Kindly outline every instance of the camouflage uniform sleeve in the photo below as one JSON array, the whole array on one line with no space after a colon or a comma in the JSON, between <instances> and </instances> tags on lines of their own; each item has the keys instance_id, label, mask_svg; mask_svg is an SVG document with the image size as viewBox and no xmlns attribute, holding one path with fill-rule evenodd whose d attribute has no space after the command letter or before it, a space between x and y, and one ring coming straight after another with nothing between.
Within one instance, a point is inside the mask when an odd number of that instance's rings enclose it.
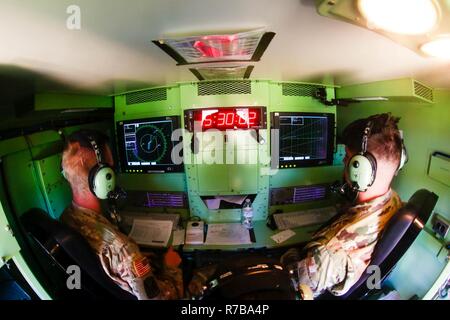
<instances>
[{"instance_id":1,"label":"camouflage uniform sleeve","mask_svg":"<svg viewBox=\"0 0 450 320\"><path fill-rule=\"evenodd\" d=\"M100 255L100 260L104 270L120 287L134 295L140 300L150 299L146 288L145 281L148 277L153 277L151 268L147 258L141 254L137 246L132 243L127 243L119 247L114 244L104 246Z\"/></svg>"},{"instance_id":2,"label":"camouflage uniform sleeve","mask_svg":"<svg viewBox=\"0 0 450 320\"><path fill-rule=\"evenodd\" d=\"M311 288L315 297L321 294L327 289L336 295L343 295L358 279L355 272L352 261L345 250L332 250L323 244L310 249L306 258L298 262L297 267L299 285L304 284Z\"/></svg>"}]
</instances>

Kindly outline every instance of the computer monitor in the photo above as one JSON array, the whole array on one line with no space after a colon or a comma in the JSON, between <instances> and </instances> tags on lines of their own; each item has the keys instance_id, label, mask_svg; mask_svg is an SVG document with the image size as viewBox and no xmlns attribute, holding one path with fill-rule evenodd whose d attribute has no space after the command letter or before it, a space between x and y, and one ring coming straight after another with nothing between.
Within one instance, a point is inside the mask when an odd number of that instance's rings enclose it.
<instances>
[{"instance_id":1,"label":"computer monitor","mask_svg":"<svg viewBox=\"0 0 450 320\"><path fill-rule=\"evenodd\" d=\"M273 129L278 129L278 146L279 150L278 159L276 159L277 153L272 149L272 166L282 169L290 168L314 166L331 165L333 161L334 135L334 129L335 119L334 114L330 113L281 112L273 112L271 121ZM275 132L272 132L272 139L276 139ZM277 141L272 141L272 148L277 147L273 145Z\"/></svg>"},{"instance_id":2,"label":"computer monitor","mask_svg":"<svg viewBox=\"0 0 450 320\"><path fill-rule=\"evenodd\" d=\"M182 143L180 142L173 142L171 138L173 130L180 128L180 120L178 116L165 116L160 117L140 119L121 121L117 122L117 135L119 150L121 169L123 173L155 173L178 172L183 171L183 163L175 164L171 156L175 143Z\"/></svg>"}]
</instances>

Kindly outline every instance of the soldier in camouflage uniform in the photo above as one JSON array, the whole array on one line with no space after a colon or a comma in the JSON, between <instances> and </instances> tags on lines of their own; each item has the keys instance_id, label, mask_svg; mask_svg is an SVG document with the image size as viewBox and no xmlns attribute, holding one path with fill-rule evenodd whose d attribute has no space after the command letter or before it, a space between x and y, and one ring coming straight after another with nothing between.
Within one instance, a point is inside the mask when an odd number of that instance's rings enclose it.
<instances>
[{"instance_id":1,"label":"soldier in camouflage uniform","mask_svg":"<svg viewBox=\"0 0 450 320\"><path fill-rule=\"evenodd\" d=\"M311 241L306 245L302 252L296 249L291 249L282 256L282 262L295 270L295 280L300 288L309 288L315 298L326 290L335 295L343 295L355 284L369 265L374 248L386 224L402 205L400 198L389 186L399 167L402 142L397 126L398 118L394 118L389 114L382 114L355 121L346 128L343 133L343 138L346 145L346 156L344 160L345 165L355 153L360 151L363 132L369 120L373 123L372 132L368 140L368 151L376 157L377 165L375 181L365 192L359 192L354 202L346 205L342 208L334 221L314 234ZM343 175L348 182L347 172Z\"/></svg>"},{"instance_id":2,"label":"soldier in camouflage uniform","mask_svg":"<svg viewBox=\"0 0 450 320\"><path fill-rule=\"evenodd\" d=\"M97 255L105 272L118 286L134 295L139 299L181 299L184 295L183 288L182 273L179 266L181 259L172 251L165 255L161 262L155 255L144 255L135 242L124 234L102 214L100 202L89 189L88 178L89 171L96 163L96 157L89 143L85 138L88 134L94 138L102 149L106 161L112 166L112 155L107 143L106 137L95 131L90 130L77 132L68 137L63 154L62 165L64 175L71 185L73 197L72 205L65 210L61 217L61 221L80 233L88 242Z\"/></svg>"}]
</instances>

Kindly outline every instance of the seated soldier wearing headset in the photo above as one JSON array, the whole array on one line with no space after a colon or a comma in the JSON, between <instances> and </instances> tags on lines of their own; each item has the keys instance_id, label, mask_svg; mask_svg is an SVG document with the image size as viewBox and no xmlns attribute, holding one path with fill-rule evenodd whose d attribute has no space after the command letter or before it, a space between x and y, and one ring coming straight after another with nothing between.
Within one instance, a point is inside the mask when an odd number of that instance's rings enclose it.
<instances>
[{"instance_id":1,"label":"seated soldier wearing headset","mask_svg":"<svg viewBox=\"0 0 450 320\"><path fill-rule=\"evenodd\" d=\"M88 242L97 255L105 272L118 286L134 295L139 299L178 299L183 297L183 290L182 273L178 266L181 260L177 254L171 250L165 255L160 267L161 272L155 273L155 261L149 262L147 256L140 252L138 245L124 234L119 231L117 226L109 221L105 216L102 208L100 199L106 199L115 186L115 177L113 169L113 158L105 135L93 130L81 130L71 134L66 140L62 158L63 174L71 186L73 199L72 203L64 212L60 218L62 222L79 232Z\"/></svg>"},{"instance_id":2,"label":"seated soldier wearing headset","mask_svg":"<svg viewBox=\"0 0 450 320\"><path fill-rule=\"evenodd\" d=\"M295 281L303 292L307 291L315 297L327 290L334 295L343 295L356 283L370 263L373 250L386 224L402 205L400 198L390 186L393 179L406 160L406 152L397 124L399 119L387 113L371 116L365 119L357 120L347 126L343 133L343 141L346 146L345 165L344 177L347 187L353 191L354 199L350 203L343 206L334 220L314 234L311 240L301 252L296 249L290 249L281 257L281 262L295 272Z\"/></svg>"}]
</instances>

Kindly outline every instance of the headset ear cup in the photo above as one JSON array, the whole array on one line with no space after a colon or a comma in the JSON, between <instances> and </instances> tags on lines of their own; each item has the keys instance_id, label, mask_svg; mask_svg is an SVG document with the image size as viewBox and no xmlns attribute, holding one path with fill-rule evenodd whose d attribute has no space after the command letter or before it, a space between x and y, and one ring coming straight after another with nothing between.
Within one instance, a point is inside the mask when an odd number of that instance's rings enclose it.
<instances>
[{"instance_id":1,"label":"headset ear cup","mask_svg":"<svg viewBox=\"0 0 450 320\"><path fill-rule=\"evenodd\" d=\"M354 155L349 161L347 171L349 179L352 183L354 188L359 191L366 191L368 187L372 185L375 179L376 171L376 160L369 152L363 155L359 154Z\"/></svg>"},{"instance_id":2,"label":"headset ear cup","mask_svg":"<svg viewBox=\"0 0 450 320\"><path fill-rule=\"evenodd\" d=\"M95 187L95 194L97 198L102 199L107 199L110 192L115 189L115 175L113 169L107 165L103 165L98 168L96 174L94 178L93 184Z\"/></svg>"},{"instance_id":3,"label":"headset ear cup","mask_svg":"<svg viewBox=\"0 0 450 320\"><path fill-rule=\"evenodd\" d=\"M100 168L101 167L97 164L89 171L88 182L90 191L95 195L96 195L95 188L95 177Z\"/></svg>"}]
</instances>

